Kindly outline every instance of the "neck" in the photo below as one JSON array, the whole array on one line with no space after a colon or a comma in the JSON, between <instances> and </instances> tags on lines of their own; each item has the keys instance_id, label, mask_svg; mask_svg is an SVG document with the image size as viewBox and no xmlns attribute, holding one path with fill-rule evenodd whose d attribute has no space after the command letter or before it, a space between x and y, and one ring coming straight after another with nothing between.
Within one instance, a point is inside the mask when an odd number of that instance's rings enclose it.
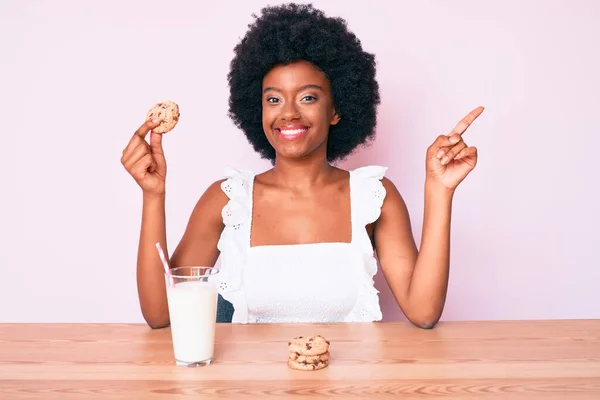
<instances>
[{"instance_id":1,"label":"neck","mask_svg":"<svg viewBox=\"0 0 600 400\"><path fill-rule=\"evenodd\" d=\"M296 189L310 188L325 182L330 178L335 168L328 163L325 157L317 159L289 159L278 157L272 170L272 175L275 181L281 185Z\"/></svg>"}]
</instances>

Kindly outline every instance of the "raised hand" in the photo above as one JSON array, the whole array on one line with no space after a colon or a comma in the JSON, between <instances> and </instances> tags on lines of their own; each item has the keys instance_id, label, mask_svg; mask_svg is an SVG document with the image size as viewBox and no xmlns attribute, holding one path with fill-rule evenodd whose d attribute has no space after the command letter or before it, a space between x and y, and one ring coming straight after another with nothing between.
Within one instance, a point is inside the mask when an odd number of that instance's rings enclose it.
<instances>
[{"instance_id":1,"label":"raised hand","mask_svg":"<svg viewBox=\"0 0 600 400\"><path fill-rule=\"evenodd\" d=\"M125 168L142 189L145 195L155 195L159 196L165 194L166 162L162 146L162 134L150 131L155 128L160 124L161 120L154 120L152 121L147 121L139 127L124 150L122 155L121 162ZM145 139L149 131L151 132L149 144Z\"/></svg>"},{"instance_id":2,"label":"raised hand","mask_svg":"<svg viewBox=\"0 0 600 400\"><path fill-rule=\"evenodd\" d=\"M477 162L478 155L476 147L469 147L463 139L462 135L478 116L484 111L484 107L477 107L461 120L448 135L440 135L431 146L427 149L426 171L428 179L440 184L444 187L450 190L454 190L475 167Z\"/></svg>"}]
</instances>

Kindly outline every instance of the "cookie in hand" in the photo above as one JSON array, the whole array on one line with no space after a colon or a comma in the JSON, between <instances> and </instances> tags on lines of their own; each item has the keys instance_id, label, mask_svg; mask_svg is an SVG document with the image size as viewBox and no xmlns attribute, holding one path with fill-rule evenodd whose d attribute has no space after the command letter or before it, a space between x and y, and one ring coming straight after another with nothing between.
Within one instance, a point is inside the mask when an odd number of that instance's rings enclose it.
<instances>
[{"instance_id":1,"label":"cookie in hand","mask_svg":"<svg viewBox=\"0 0 600 400\"><path fill-rule=\"evenodd\" d=\"M155 104L148 112L147 115L147 120L159 119L162 122L157 127L153 129L153 132L160 133L166 133L173 129L178 122L180 116L179 109L178 105L171 101L166 101Z\"/></svg>"}]
</instances>

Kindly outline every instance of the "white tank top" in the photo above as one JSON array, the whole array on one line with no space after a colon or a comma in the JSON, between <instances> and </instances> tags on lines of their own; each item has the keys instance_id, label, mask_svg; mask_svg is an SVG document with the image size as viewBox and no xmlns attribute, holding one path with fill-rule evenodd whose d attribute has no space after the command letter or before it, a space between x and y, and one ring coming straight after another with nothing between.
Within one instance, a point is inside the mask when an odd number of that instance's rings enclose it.
<instances>
[{"instance_id":1,"label":"white tank top","mask_svg":"<svg viewBox=\"0 0 600 400\"><path fill-rule=\"evenodd\" d=\"M366 322L379 321L382 317L377 290L374 286L373 278L377 271L377 265L372 244L365 227L378 219L386 192L381 182L387 168L378 166L367 166L350 171L350 186L352 239L350 243L328 243L250 246L252 220L254 172L228 169L221 187L230 200L221 211L225 227L218 242L219 257L218 292L234 306L233 323L297 323Z\"/></svg>"}]
</instances>

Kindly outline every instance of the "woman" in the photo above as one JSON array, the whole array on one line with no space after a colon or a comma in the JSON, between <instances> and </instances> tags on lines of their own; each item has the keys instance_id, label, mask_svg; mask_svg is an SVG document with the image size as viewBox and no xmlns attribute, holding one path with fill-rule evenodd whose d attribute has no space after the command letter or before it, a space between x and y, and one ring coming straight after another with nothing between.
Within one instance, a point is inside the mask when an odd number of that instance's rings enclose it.
<instances>
[{"instance_id":1,"label":"woman","mask_svg":"<svg viewBox=\"0 0 600 400\"><path fill-rule=\"evenodd\" d=\"M219 315L229 308L231 322L349 322L381 320L381 310L373 279L377 269L375 250L385 277L401 310L414 325L431 329L440 318L445 301L449 269L449 244L452 197L457 186L477 164L477 149L467 146L461 135L483 110L480 106L464 118L448 135L440 135L426 151L425 207L422 240L419 252L413 239L407 207L393 183L383 176L387 168L372 165L347 172L332 165L374 137L379 96L374 56L362 50L359 40L348 30L343 19L328 17L309 5L290 5L264 8L236 48L228 77L230 89L230 116L262 157L272 161L273 168L261 173L231 170L226 179L211 184L196 204L183 237L170 259L171 266L214 265L220 256ZM153 329L170 324L162 268L154 244L159 241L166 251L165 200L166 165L159 133L151 133L149 145L144 138L160 121L147 121L136 132L123 153L122 163L143 190L143 210L137 269L139 299L145 320Z\"/></svg>"}]
</instances>

